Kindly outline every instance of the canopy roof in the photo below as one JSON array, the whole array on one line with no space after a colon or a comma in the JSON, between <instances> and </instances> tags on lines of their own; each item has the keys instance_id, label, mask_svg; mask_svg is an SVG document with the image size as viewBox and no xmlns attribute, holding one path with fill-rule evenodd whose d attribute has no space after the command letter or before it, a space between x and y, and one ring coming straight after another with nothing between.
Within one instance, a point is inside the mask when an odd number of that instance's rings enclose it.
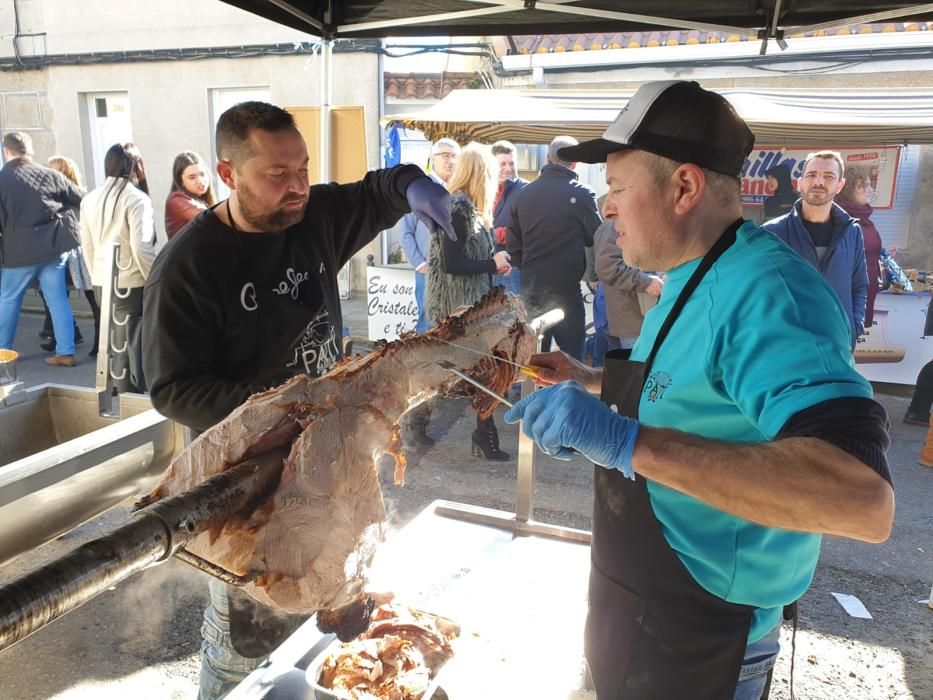
<instances>
[{"instance_id":1,"label":"canopy roof","mask_svg":"<svg viewBox=\"0 0 933 700\"><path fill-rule=\"evenodd\" d=\"M445 35L557 34L592 31L607 32L636 31L661 28L677 28L713 31L763 30L772 37L778 27L796 27L812 32L824 27L897 18L923 20L933 12L933 5L899 0L708 0L401 0L223 0L230 4L281 24L313 34L333 38Z\"/></svg>"},{"instance_id":2,"label":"canopy roof","mask_svg":"<svg viewBox=\"0 0 933 700\"><path fill-rule=\"evenodd\" d=\"M796 90L722 89L716 91L726 97L755 133L757 144L796 146L844 146L933 143L933 96L928 92L907 92L900 90L863 92L838 90L828 93L824 90ZM422 130L431 141L447 135L465 143L472 140L489 143L503 138L518 143L549 143L556 135L569 134L581 140L599 137L627 102L631 94L615 91L588 92L553 90L456 90L440 102L421 112L385 117L383 123L399 122L407 128Z\"/></svg>"}]
</instances>

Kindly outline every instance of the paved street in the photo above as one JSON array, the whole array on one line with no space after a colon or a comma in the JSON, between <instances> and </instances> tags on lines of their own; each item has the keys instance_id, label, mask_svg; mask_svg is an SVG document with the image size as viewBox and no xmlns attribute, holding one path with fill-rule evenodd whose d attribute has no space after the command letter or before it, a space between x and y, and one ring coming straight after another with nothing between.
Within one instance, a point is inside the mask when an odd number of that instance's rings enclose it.
<instances>
[{"instance_id":1,"label":"paved street","mask_svg":"<svg viewBox=\"0 0 933 700\"><path fill-rule=\"evenodd\" d=\"M827 537L814 584L802 601L795 667L795 689L797 698L836 700L854 698L933 698L933 612L916 601L928 597L933 574L933 471L915 463L925 430L899 422L908 402L905 398L881 395L892 419L892 446L889 456L897 487L898 507L894 533L885 545L875 546ZM206 578L179 562L173 561L139 574L0 655L1 698L25 699L185 699L196 697L200 616L206 596ZM437 448L411 458L405 487L383 483L393 525L401 526L434 499L441 498L509 510L514 505L517 429L498 420L504 447L514 458L506 463L492 463L470 457L469 440L473 417L463 400L438 403L428 432L439 441ZM590 521L592 468L580 459L570 463L539 459L536 486L537 519L588 529ZM26 314L19 329L17 348L22 354L19 376L31 385L51 381L93 386L94 363L85 357L87 344L81 346L81 362L75 369L46 368L36 335L42 318ZM118 508L0 570L0 579L9 577L105 531L127 517L127 508ZM771 698L788 699L790 628L786 628ZM831 591L857 595L874 615L873 621L850 618L832 598ZM345 304L346 323L354 336L365 336L365 306L361 299ZM91 320L79 319L82 330L90 340Z\"/></svg>"}]
</instances>

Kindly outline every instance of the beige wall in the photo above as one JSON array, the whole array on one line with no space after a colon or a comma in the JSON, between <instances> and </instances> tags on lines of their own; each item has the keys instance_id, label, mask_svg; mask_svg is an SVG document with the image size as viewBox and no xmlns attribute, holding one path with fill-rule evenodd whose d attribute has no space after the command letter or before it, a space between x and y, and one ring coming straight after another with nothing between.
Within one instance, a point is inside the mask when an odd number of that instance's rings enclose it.
<instances>
[{"instance_id":1,"label":"beige wall","mask_svg":"<svg viewBox=\"0 0 933 700\"><path fill-rule=\"evenodd\" d=\"M171 164L177 152L194 149L211 162L211 90L216 88L269 87L273 103L283 106L320 106L320 58L305 56L190 61L69 66L54 66L43 70L20 73L0 73L1 100L14 120L0 113L0 129L25 128L33 137L37 160L59 152L77 160L87 180L92 168L86 157L90 150L87 134L81 129L86 93L116 91L129 94L133 138L144 155L160 240L164 240L163 204L171 184ZM378 113L380 86L375 54L341 54L334 55L333 104L363 106L365 115L368 167L373 168L380 165ZM365 278L365 253L371 253L381 260L378 241L361 253L360 262L353 265L354 289L361 289Z\"/></svg>"},{"instance_id":2,"label":"beige wall","mask_svg":"<svg viewBox=\"0 0 933 700\"><path fill-rule=\"evenodd\" d=\"M77 53L188 47L230 46L315 40L310 36L265 20L216 0L19 0L20 26L21 34L46 33L44 48L47 54ZM12 0L0 1L0 34L12 36L14 24ZM22 54L41 53L44 40L25 38L19 42ZM0 56L13 56L11 41L6 38L0 43Z\"/></svg>"},{"instance_id":3,"label":"beige wall","mask_svg":"<svg viewBox=\"0 0 933 700\"><path fill-rule=\"evenodd\" d=\"M117 91L129 94L133 139L139 145L146 164L160 240L164 240L163 205L171 183L171 164L177 152L194 149L210 161L212 123L210 90L218 88L268 87L272 102L282 106L320 106L320 57L296 56L51 66L40 70L0 73L0 130L25 129L33 138L37 160L59 153L75 158L86 177L91 170L89 137L83 124L87 93ZM21 33L46 33L44 38L19 40L21 55L84 54L94 52L267 44L317 41L315 37L292 30L213 0L19 0ZM366 124L366 152L369 168L379 167L379 102L382 89L376 54L337 53L333 63L333 105L363 106ZM13 2L0 1L0 57L12 56ZM353 270L354 290L364 287L366 253L382 259L378 240L360 254Z\"/></svg>"}]
</instances>

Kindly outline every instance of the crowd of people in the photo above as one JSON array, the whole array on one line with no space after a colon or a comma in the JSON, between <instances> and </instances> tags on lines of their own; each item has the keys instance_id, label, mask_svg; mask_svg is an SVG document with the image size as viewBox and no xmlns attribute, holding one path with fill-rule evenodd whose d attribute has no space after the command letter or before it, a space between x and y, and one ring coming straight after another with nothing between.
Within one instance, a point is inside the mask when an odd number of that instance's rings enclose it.
<instances>
[{"instance_id":1,"label":"crowd of people","mask_svg":"<svg viewBox=\"0 0 933 700\"><path fill-rule=\"evenodd\" d=\"M53 354L44 361L50 366L75 367L76 346L84 342L68 300L69 289L76 289L86 298L94 319L94 335L88 356L96 358L100 344L101 287L111 284L111 246L121 245L112 312L116 320L112 341L115 350L112 368L118 391L145 392L147 385L142 364L142 294L156 254L156 236L152 205L144 162L138 148L133 143L113 144L104 155L104 182L90 192L85 189L76 162L60 154L49 158L46 166L35 161L30 135L14 131L3 136L4 165L0 173L0 348L12 349L24 294L36 283L46 311L41 348ZM172 174L172 188L165 205L165 230L170 238L203 209L216 203L207 166L198 154L186 150L175 158Z\"/></svg>"}]
</instances>

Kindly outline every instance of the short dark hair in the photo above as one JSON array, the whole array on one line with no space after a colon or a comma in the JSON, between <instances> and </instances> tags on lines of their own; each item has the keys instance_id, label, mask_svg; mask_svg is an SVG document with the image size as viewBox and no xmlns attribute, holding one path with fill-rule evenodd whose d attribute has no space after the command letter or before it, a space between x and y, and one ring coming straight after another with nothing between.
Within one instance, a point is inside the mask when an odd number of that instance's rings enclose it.
<instances>
[{"instance_id":1,"label":"short dark hair","mask_svg":"<svg viewBox=\"0 0 933 700\"><path fill-rule=\"evenodd\" d=\"M32 141L30 136L24 132L18 131L13 131L4 135L2 143L3 147L15 154L20 155L31 155L33 152Z\"/></svg>"},{"instance_id":2,"label":"short dark hair","mask_svg":"<svg viewBox=\"0 0 933 700\"><path fill-rule=\"evenodd\" d=\"M515 145L506 140L501 140L496 142L492 145L491 150L493 155L506 154L513 154L517 151Z\"/></svg>"},{"instance_id":3,"label":"short dark hair","mask_svg":"<svg viewBox=\"0 0 933 700\"><path fill-rule=\"evenodd\" d=\"M270 132L276 132L291 129L297 129L293 116L288 112L276 106L263 102L249 101L237 104L225 111L218 120L215 137L217 158L221 160L228 160L236 166L248 160L253 154L248 141L252 129L260 129Z\"/></svg>"}]
</instances>

